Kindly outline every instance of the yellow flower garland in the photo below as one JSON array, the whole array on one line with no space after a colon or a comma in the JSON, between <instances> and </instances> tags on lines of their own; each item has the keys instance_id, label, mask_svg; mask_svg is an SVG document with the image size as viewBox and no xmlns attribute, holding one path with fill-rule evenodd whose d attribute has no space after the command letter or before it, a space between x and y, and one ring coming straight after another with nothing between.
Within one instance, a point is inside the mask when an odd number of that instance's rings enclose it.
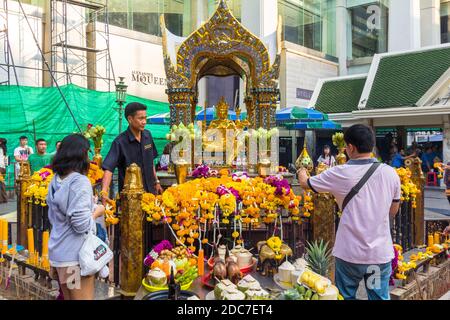
<instances>
[{"instance_id":1,"label":"yellow flower garland","mask_svg":"<svg viewBox=\"0 0 450 320\"><path fill-rule=\"evenodd\" d=\"M232 222L258 225L262 222L267 223L272 223L278 218L278 209L287 209L293 221L298 220L300 215L300 204L302 197L295 195L291 189L288 193L284 192L280 195L275 194L276 188L268 184L260 177L243 179L235 182L232 177L224 174L219 177L201 178L187 181L186 183L170 187L160 196L145 193L142 199L142 209L147 215L147 221L154 223L160 223L165 215L165 221L170 224L175 233L182 243L186 243L191 247L195 247L195 242L190 239L197 239L205 244L205 240L198 237L199 224L203 225L212 223L216 208L220 208L221 216L221 222L226 225ZM219 195L217 193L218 186L236 190L242 200L242 207L238 208L235 195L230 193ZM235 230L232 235L237 243L242 243L239 232Z\"/></svg>"},{"instance_id":2,"label":"yellow flower garland","mask_svg":"<svg viewBox=\"0 0 450 320\"><path fill-rule=\"evenodd\" d=\"M28 199L28 203L32 203L34 199L34 204L40 205L44 207L48 205L46 203L46 199L48 192L48 188L51 181L54 175L52 170L48 168L42 168L34 173L31 178L31 183L26 190L24 194Z\"/></svg>"},{"instance_id":3,"label":"yellow flower garland","mask_svg":"<svg viewBox=\"0 0 450 320\"><path fill-rule=\"evenodd\" d=\"M417 205L417 204L416 200L417 196L420 192L416 185L412 182L411 178L412 174L409 168L397 168L396 171L399 177L400 177L401 185L401 196L400 200L403 201L411 201L412 208L416 209Z\"/></svg>"}]
</instances>

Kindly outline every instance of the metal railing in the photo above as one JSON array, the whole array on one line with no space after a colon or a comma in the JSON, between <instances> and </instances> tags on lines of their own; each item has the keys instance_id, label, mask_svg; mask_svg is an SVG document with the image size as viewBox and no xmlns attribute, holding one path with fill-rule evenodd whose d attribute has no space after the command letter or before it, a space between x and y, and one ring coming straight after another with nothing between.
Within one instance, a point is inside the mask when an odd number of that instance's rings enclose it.
<instances>
[{"instance_id":1,"label":"metal railing","mask_svg":"<svg viewBox=\"0 0 450 320\"><path fill-rule=\"evenodd\" d=\"M399 211L396 216L392 219L391 224L391 232L392 238L394 243L401 245L404 251L405 252L412 249L414 246L413 234L414 230L414 218L413 220L414 213L411 202L402 202Z\"/></svg>"}]
</instances>

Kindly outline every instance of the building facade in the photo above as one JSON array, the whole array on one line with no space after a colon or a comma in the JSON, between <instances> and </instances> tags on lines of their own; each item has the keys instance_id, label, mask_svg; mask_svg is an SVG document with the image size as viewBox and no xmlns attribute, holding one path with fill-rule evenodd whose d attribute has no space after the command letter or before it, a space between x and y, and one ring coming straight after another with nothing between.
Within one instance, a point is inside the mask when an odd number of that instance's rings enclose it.
<instances>
[{"instance_id":1,"label":"building facade","mask_svg":"<svg viewBox=\"0 0 450 320\"><path fill-rule=\"evenodd\" d=\"M211 16L219 0L103 0L103 9L97 10L71 4L64 7L61 0L21 0L22 7L16 0L3 0L3 11L0 7L0 25L8 18L8 37L12 59L0 55L0 82L33 86L47 86L54 85L33 36L42 50L46 60L56 72L58 85L72 83L100 91L115 90L111 82L123 75L128 86L128 93L150 99L167 102L166 81L163 59L160 16L164 15L165 23L170 32L179 37L186 37ZM263 39L276 29L279 16L282 22L282 47L280 77L280 108L295 106L314 107L320 97L322 84L346 82L342 94L347 94L348 104L332 105L332 118L347 125L363 118L354 116L358 112L368 114L368 108L361 110L357 108L367 90L367 78L376 72L380 56L442 46L450 41L450 0L228 0L227 4L237 18L253 33ZM215 105L221 96L225 96L229 105L245 107L243 100L243 81L236 76L226 77L205 76L199 83L199 106ZM281 132L292 141L285 147L294 151L289 157L295 159L301 133ZM375 125L384 125L369 115L363 120ZM448 125L448 119L432 123L443 128ZM55 34L55 28L63 24L65 33ZM7 41L0 41L1 52L5 52ZM61 41L58 48L54 49L57 38ZM12 60L16 71L13 77ZM3 30L0 39L6 39ZM445 49L442 59L447 58Z\"/></svg>"}]
</instances>

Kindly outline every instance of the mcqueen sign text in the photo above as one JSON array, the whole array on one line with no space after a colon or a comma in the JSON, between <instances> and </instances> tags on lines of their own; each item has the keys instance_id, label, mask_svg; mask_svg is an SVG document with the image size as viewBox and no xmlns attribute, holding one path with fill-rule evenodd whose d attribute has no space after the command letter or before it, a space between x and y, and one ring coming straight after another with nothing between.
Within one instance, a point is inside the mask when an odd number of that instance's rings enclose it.
<instances>
[{"instance_id":1,"label":"mcqueen sign text","mask_svg":"<svg viewBox=\"0 0 450 320\"><path fill-rule=\"evenodd\" d=\"M149 73L137 71L132 71L132 81L138 82L143 84L146 85L155 85L166 86L166 79L162 77L158 77L153 74L154 73Z\"/></svg>"}]
</instances>

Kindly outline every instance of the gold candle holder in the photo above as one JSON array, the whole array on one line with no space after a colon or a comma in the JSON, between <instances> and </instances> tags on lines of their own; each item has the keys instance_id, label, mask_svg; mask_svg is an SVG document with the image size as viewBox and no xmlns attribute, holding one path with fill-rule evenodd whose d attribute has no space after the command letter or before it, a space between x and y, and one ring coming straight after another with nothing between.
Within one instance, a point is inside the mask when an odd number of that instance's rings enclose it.
<instances>
[{"instance_id":1,"label":"gold candle holder","mask_svg":"<svg viewBox=\"0 0 450 320\"><path fill-rule=\"evenodd\" d=\"M347 162L347 158L345 154L345 147L343 148L339 148L339 152L337 156L336 157L336 162L339 164L337 165L342 165L346 163Z\"/></svg>"},{"instance_id":2,"label":"gold candle holder","mask_svg":"<svg viewBox=\"0 0 450 320\"><path fill-rule=\"evenodd\" d=\"M92 160L101 168L102 166L102 156L100 152L101 152L101 148L94 148L94 153L95 153Z\"/></svg>"},{"instance_id":3,"label":"gold candle holder","mask_svg":"<svg viewBox=\"0 0 450 320\"><path fill-rule=\"evenodd\" d=\"M270 175L271 163L269 162L260 162L262 163L258 163L257 168L258 175L262 177L266 177Z\"/></svg>"},{"instance_id":4,"label":"gold candle holder","mask_svg":"<svg viewBox=\"0 0 450 320\"><path fill-rule=\"evenodd\" d=\"M36 259L36 255L35 251L29 251L29 256L27 260L27 263L31 265L36 265L35 263Z\"/></svg>"},{"instance_id":5,"label":"gold candle holder","mask_svg":"<svg viewBox=\"0 0 450 320\"><path fill-rule=\"evenodd\" d=\"M176 164L175 167L175 172L177 183L178 184L182 184L186 182L188 170L188 164Z\"/></svg>"}]
</instances>

